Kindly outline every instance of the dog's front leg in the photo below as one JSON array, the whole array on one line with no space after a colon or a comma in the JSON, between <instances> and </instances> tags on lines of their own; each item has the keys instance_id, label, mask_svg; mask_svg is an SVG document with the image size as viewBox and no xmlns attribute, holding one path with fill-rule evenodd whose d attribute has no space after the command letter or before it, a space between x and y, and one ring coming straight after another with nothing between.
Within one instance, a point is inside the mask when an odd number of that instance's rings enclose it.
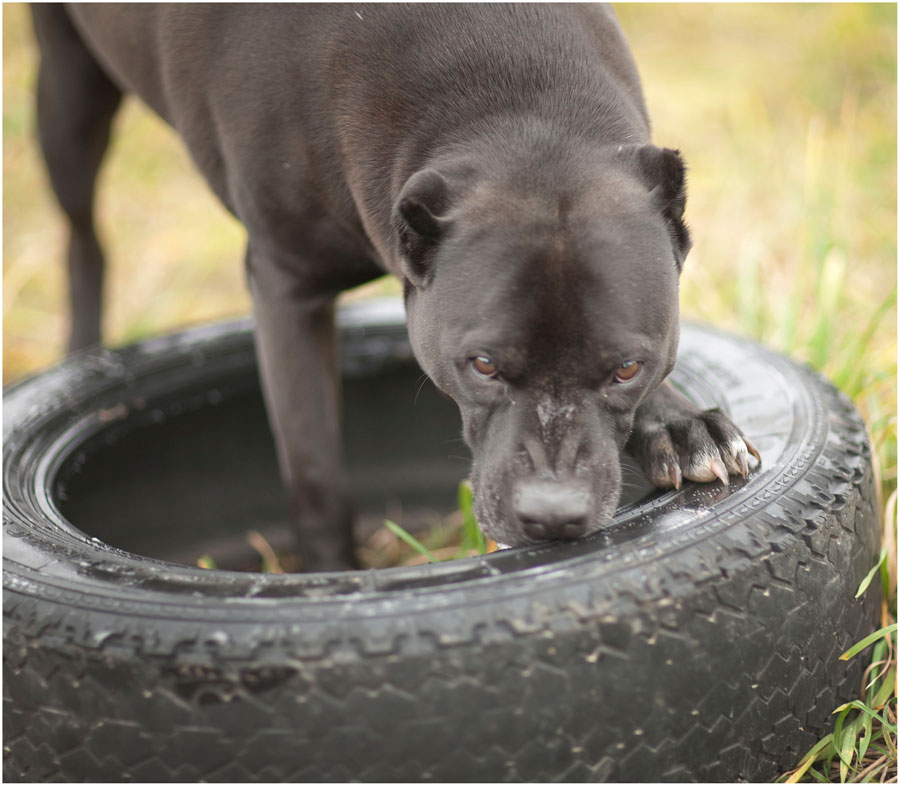
<instances>
[{"instance_id":1,"label":"dog's front leg","mask_svg":"<svg viewBox=\"0 0 900 786\"><path fill-rule=\"evenodd\" d=\"M729 417L718 409L700 410L675 389L669 381L665 382L641 404L636 413L632 431L625 449L637 460L648 479L656 486L681 488L683 478L703 482L719 479L727 485L729 475L740 475L746 478L749 471L749 454L760 460L759 454Z\"/></svg>"},{"instance_id":2,"label":"dog's front leg","mask_svg":"<svg viewBox=\"0 0 900 786\"><path fill-rule=\"evenodd\" d=\"M334 294L315 293L302 277L273 260L255 257L248 251L248 273L256 323L256 345L264 396L277 449L281 474L290 499L292 519L298 537L303 570L309 571L340 570L356 568L348 478L343 467L340 426L340 383L334 315Z\"/></svg>"}]
</instances>

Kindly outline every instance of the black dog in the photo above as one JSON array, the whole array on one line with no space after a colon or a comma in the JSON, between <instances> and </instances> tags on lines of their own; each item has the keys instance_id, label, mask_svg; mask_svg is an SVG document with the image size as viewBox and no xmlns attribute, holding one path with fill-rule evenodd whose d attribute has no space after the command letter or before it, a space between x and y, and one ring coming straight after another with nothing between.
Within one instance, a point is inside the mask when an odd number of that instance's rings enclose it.
<instances>
[{"instance_id":1,"label":"black dog","mask_svg":"<svg viewBox=\"0 0 900 786\"><path fill-rule=\"evenodd\" d=\"M739 430L720 412L699 412L663 381L674 365L678 341L678 278L691 241L684 223L685 168L677 151L653 147L637 71L611 10L581 5L136 5L34 6L34 19L42 57L38 87L39 133L54 188L71 223L70 265L73 350L98 343L103 260L93 227L93 186L122 92L135 92L178 131L211 188L248 229L246 265L253 299L263 386L307 569L353 566L352 514L341 456L333 301L340 291L391 271L404 281L410 336L419 361L435 383L458 403L474 461L475 511L486 534L508 546L585 535L607 524L620 492L619 451L627 446L656 485L678 487L684 477L704 482L748 472L748 447Z\"/></svg>"}]
</instances>

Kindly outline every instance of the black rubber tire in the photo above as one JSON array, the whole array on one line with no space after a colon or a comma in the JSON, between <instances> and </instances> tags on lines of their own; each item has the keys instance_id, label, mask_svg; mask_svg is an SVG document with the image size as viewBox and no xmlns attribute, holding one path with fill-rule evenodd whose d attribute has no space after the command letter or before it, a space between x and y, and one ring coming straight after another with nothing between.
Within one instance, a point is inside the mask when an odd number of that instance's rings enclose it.
<instances>
[{"instance_id":1,"label":"black rubber tire","mask_svg":"<svg viewBox=\"0 0 900 786\"><path fill-rule=\"evenodd\" d=\"M620 510L609 532L571 544L547 545L436 565L345 574L271 575L206 571L138 556L89 538L60 515L54 479L87 440L149 427L153 401L174 395L194 375L248 374L254 364L248 323L203 328L128 348L73 359L4 393L4 773L8 781L548 781L769 780L790 767L827 728L831 711L857 691L862 663L838 661L839 653L879 624L876 590L854 601L854 590L878 553L879 527L868 434L852 403L818 375L756 344L686 324L674 382L701 406L723 406L763 453L763 467L730 487L688 484L681 492L655 493ZM400 315L371 319L365 306L343 312L345 372L362 377L409 355ZM141 412L115 409L139 399L148 404ZM184 400L181 408L212 406L206 399Z\"/></svg>"}]
</instances>

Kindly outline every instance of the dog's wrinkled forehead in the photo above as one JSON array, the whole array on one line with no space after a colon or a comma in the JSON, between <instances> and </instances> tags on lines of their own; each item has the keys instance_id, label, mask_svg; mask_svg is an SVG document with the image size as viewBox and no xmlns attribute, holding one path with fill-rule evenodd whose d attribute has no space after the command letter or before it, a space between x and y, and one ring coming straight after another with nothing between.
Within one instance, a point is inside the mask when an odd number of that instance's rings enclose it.
<instances>
[{"instance_id":1,"label":"dog's wrinkled forehead","mask_svg":"<svg viewBox=\"0 0 900 786\"><path fill-rule=\"evenodd\" d=\"M502 341L510 350L555 366L582 365L587 353L615 352L626 337L641 334L650 336L663 332L671 317L678 276L664 224L640 204L635 209L587 214L563 197L554 202L508 202L502 213L476 215L448 245L447 253L453 256L453 288L461 292L459 317L461 328L485 331L485 342Z\"/></svg>"}]
</instances>

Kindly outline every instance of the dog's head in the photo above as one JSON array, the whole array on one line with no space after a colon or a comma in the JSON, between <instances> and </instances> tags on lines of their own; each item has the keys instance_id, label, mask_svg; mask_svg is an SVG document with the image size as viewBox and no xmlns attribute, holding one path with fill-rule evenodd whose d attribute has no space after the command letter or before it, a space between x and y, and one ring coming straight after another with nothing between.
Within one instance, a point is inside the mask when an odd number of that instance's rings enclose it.
<instances>
[{"instance_id":1,"label":"dog's head","mask_svg":"<svg viewBox=\"0 0 900 786\"><path fill-rule=\"evenodd\" d=\"M482 160L479 164L452 162L417 172L405 184L393 209L398 251L406 280L406 298L411 341L418 360L437 386L456 401L462 414L464 438L472 451L475 512L485 533L502 544L515 545L586 535L608 524L617 504L621 485L619 454L628 438L637 406L673 369L678 343L678 277L690 240L684 222L685 168L677 151L637 145L616 146L591 155L546 162L535 171Z\"/></svg>"}]
</instances>

